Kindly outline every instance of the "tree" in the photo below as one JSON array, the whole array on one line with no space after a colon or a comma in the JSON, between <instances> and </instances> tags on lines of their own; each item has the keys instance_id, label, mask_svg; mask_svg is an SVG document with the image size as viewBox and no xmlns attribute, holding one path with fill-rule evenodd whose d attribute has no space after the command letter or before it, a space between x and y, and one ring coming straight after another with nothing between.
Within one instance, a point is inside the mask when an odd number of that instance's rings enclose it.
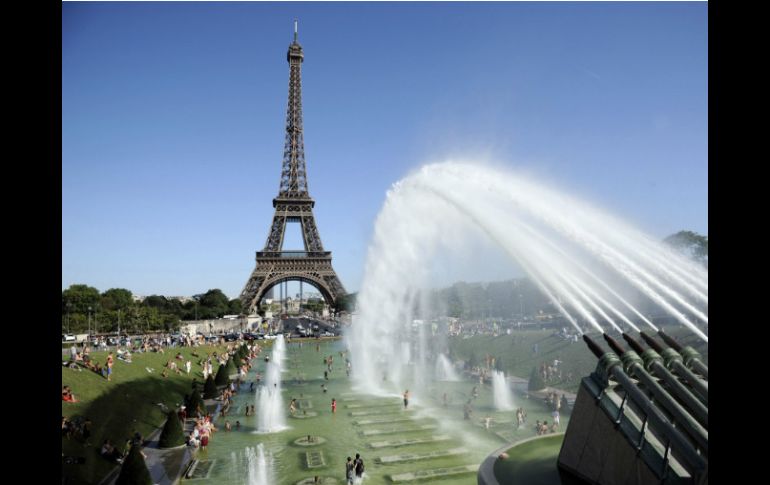
<instances>
[{"instance_id":1,"label":"tree","mask_svg":"<svg viewBox=\"0 0 770 485\"><path fill-rule=\"evenodd\" d=\"M62 309L63 313L67 311L78 314L87 315L89 306L93 311L100 305L101 296L98 289L82 284L74 284L62 292Z\"/></svg>"},{"instance_id":2,"label":"tree","mask_svg":"<svg viewBox=\"0 0 770 485\"><path fill-rule=\"evenodd\" d=\"M164 296L158 295L150 295L142 300L142 305L149 307L156 308L160 310L166 309L168 306L168 300Z\"/></svg>"},{"instance_id":3,"label":"tree","mask_svg":"<svg viewBox=\"0 0 770 485\"><path fill-rule=\"evenodd\" d=\"M357 293L351 293L349 294L343 295L337 298L336 305L338 310L347 312L349 313L354 311L356 307L357 303Z\"/></svg>"},{"instance_id":4,"label":"tree","mask_svg":"<svg viewBox=\"0 0 770 485\"><path fill-rule=\"evenodd\" d=\"M215 382L213 376L209 375L206 380L204 387L204 391L203 395L204 399L215 399L217 396L217 386Z\"/></svg>"},{"instance_id":5,"label":"tree","mask_svg":"<svg viewBox=\"0 0 770 485\"><path fill-rule=\"evenodd\" d=\"M200 392L197 387L197 385L195 385L192 390L189 398L186 405L188 410L189 410L188 415L194 416L197 412L197 411L200 406L201 411L205 411L204 403L203 403Z\"/></svg>"},{"instance_id":6,"label":"tree","mask_svg":"<svg viewBox=\"0 0 770 485\"><path fill-rule=\"evenodd\" d=\"M161 434L158 445L161 448L171 448L185 444L185 438L179 418L175 411L168 412L168 417Z\"/></svg>"},{"instance_id":7,"label":"tree","mask_svg":"<svg viewBox=\"0 0 770 485\"><path fill-rule=\"evenodd\" d=\"M237 298L230 300L228 307L228 313L234 315L239 315L243 312L242 308L242 304L240 298Z\"/></svg>"},{"instance_id":8,"label":"tree","mask_svg":"<svg viewBox=\"0 0 770 485\"><path fill-rule=\"evenodd\" d=\"M538 391L544 389L546 386L539 371L537 367L532 370L528 384L528 391Z\"/></svg>"},{"instance_id":9,"label":"tree","mask_svg":"<svg viewBox=\"0 0 770 485\"><path fill-rule=\"evenodd\" d=\"M230 302L225 294L220 289L211 289L200 297L200 307L204 310L204 314L211 315L202 318L221 318L228 311Z\"/></svg>"},{"instance_id":10,"label":"tree","mask_svg":"<svg viewBox=\"0 0 770 485\"><path fill-rule=\"evenodd\" d=\"M103 293L101 296L101 303L104 310L113 311L119 310L124 311L134 306L134 302L132 292L126 289L118 288L111 288Z\"/></svg>"},{"instance_id":11,"label":"tree","mask_svg":"<svg viewBox=\"0 0 770 485\"><path fill-rule=\"evenodd\" d=\"M682 230L665 238L664 242L688 257L708 267L708 236L704 236L694 232Z\"/></svg>"},{"instance_id":12,"label":"tree","mask_svg":"<svg viewBox=\"0 0 770 485\"><path fill-rule=\"evenodd\" d=\"M115 485L152 485L153 483L151 476L141 452L139 444L134 444L131 448L127 457L126 457L122 466L120 474L116 480Z\"/></svg>"},{"instance_id":13,"label":"tree","mask_svg":"<svg viewBox=\"0 0 770 485\"><path fill-rule=\"evenodd\" d=\"M232 375L238 372L238 369L236 365L235 360L234 358L229 358L227 362L226 363L226 371L228 376Z\"/></svg>"},{"instance_id":14,"label":"tree","mask_svg":"<svg viewBox=\"0 0 770 485\"><path fill-rule=\"evenodd\" d=\"M227 369L227 364L221 364L219 367L215 377L215 381L216 385L221 386L229 384L229 375Z\"/></svg>"}]
</instances>

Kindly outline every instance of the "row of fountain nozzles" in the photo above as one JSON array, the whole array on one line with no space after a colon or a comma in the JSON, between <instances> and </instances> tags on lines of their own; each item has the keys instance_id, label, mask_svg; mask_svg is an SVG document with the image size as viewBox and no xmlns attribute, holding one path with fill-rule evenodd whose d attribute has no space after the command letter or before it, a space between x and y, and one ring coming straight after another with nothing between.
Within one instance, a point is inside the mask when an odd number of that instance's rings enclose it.
<instances>
[{"instance_id":1,"label":"row of fountain nozzles","mask_svg":"<svg viewBox=\"0 0 770 485\"><path fill-rule=\"evenodd\" d=\"M681 375L689 381L695 376L697 382L704 384L707 390L708 374L708 368L703 362L699 353L690 346L683 346L661 329L657 333L669 347L665 347L644 331L640 331L640 336L651 348L645 349L640 342L628 333L623 333L622 337L629 345L642 359L645 367L649 370L653 363L662 361L667 368ZM603 337L615 353L619 356L625 355L627 352L617 340L605 333ZM607 353L588 336L584 334L583 339L597 358L602 359ZM703 380L694 375L699 373Z\"/></svg>"},{"instance_id":2,"label":"row of fountain nozzles","mask_svg":"<svg viewBox=\"0 0 770 485\"><path fill-rule=\"evenodd\" d=\"M598 373L608 384L610 376L616 380L641 410L664 435L697 474L702 473L708 459L708 367L701 361L699 353L690 347L684 347L660 330L659 335L671 347L665 347L644 332L640 332L641 338L651 347L646 349L637 339L626 333L621 334L631 348L627 351L619 341L607 334L602 334L613 352L604 351L589 335L583 335L583 339L599 361ZM643 387L644 391L635 384L631 377L636 378Z\"/></svg>"}]
</instances>

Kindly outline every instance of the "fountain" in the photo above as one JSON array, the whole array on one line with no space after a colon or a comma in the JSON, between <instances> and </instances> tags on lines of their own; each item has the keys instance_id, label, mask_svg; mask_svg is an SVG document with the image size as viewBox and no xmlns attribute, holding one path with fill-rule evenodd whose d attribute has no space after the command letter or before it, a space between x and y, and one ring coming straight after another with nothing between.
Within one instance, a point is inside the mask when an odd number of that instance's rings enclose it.
<instances>
[{"instance_id":1,"label":"fountain","mask_svg":"<svg viewBox=\"0 0 770 485\"><path fill-rule=\"evenodd\" d=\"M507 382L503 372L496 370L492 372L492 377L494 400L494 405L497 410L504 411L509 411L514 409L513 398L511 390Z\"/></svg>"},{"instance_id":2,"label":"fountain","mask_svg":"<svg viewBox=\"0 0 770 485\"><path fill-rule=\"evenodd\" d=\"M248 485L270 485L275 483L272 471L272 465L265 452L263 443L259 443L256 448L250 447L246 447L245 451L248 463Z\"/></svg>"},{"instance_id":3,"label":"fountain","mask_svg":"<svg viewBox=\"0 0 770 485\"><path fill-rule=\"evenodd\" d=\"M445 381L456 382L461 380L455 371L451 363L445 355L439 352L436 364L436 381Z\"/></svg>"},{"instance_id":4,"label":"fountain","mask_svg":"<svg viewBox=\"0 0 770 485\"><path fill-rule=\"evenodd\" d=\"M284 369L284 362L286 358L286 348L283 335L279 335L275 341L271 359L266 365L264 385L260 386L256 392L256 407L258 415L258 426L257 433L271 433L283 431L287 428L286 423L284 405L282 394L282 383L281 374Z\"/></svg>"},{"instance_id":5,"label":"fountain","mask_svg":"<svg viewBox=\"0 0 770 485\"><path fill-rule=\"evenodd\" d=\"M708 305L708 271L647 235L599 209L519 175L468 163L451 162L428 165L393 185L377 219L358 300L359 312L349 336L354 379L360 391L375 395L392 395L412 386L416 397L422 387L413 384L425 381L427 365L411 365L415 353L417 362L423 362L426 336L421 326L416 330L413 323L426 311L423 294L430 282L436 254L463 255L473 240L497 247L518 264L580 335L590 328L603 333L606 327L621 334L624 328L639 332L639 325L659 330L634 304L641 299L652 302L707 343ZM371 376L388 376L380 380Z\"/></svg>"},{"instance_id":6,"label":"fountain","mask_svg":"<svg viewBox=\"0 0 770 485\"><path fill-rule=\"evenodd\" d=\"M637 307L640 295L649 298L707 342L707 271L695 266L648 237L593 208L517 176L477 166L453 163L428 166L394 186L377 221L358 300L359 312L343 341L332 341L291 351L289 365L284 338L276 338L257 396L236 395L234 406L258 401L258 416L242 418L242 432L220 433L207 451L211 472L199 482L204 485L227 482L236 483L290 485L341 480L345 458L360 452L367 463L368 482L394 483L433 479L447 485L464 485L489 453L503 442L516 442L536 434L531 426L514 427L513 405L524 407L531 421L551 419L552 410L539 399L523 399L514 403L503 374L491 372L493 391L469 400L478 382L460 378L446 355L446 346L432 325L432 303L423 290L430 286L435 254L462 255L473 237L482 236L520 264L579 334L589 330L636 331L642 326L658 331ZM352 377L334 371L324 383L329 389L281 380L281 371L291 365L315 376L322 370L320 357L347 350L352 363ZM312 407L313 419L295 419L288 434L282 390L302 403L297 415ZM403 408L402 393L409 388L411 396L408 411ZM561 427L566 429L572 417L566 412L561 417ZM335 414L327 406L332 397L340 404ZM248 467L241 457L252 446ZM465 406L472 407L472 416L463 420ZM258 430L260 446L255 448L253 430ZM234 448L238 459L228 458ZM683 356L682 368L690 365Z\"/></svg>"}]
</instances>

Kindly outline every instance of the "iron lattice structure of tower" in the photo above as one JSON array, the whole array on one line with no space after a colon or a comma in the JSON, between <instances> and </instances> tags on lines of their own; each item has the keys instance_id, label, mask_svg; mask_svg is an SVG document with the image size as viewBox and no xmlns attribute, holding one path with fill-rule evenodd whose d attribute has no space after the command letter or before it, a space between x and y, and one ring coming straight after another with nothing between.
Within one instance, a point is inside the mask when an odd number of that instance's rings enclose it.
<instances>
[{"instance_id":1,"label":"iron lattice structure of tower","mask_svg":"<svg viewBox=\"0 0 770 485\"><path fill-rule=\"evenodd\" d=\"M314 219L313 210L315 202L309 195L304 151L301 92L301 67L304 57L302 48L297 41L297 33L295 24L294 40L289 47L287 58L290 68L286 131L279 192L273 203L275 210L271 226L264 249L256 253L256 265L240 296L244 311L252 314L266 292L276 284L286 281L301 281L317 287L329 304L336 307L337 299L347 293L333 268L331 251L325 251ZM305 251L283 251L283 241L287 223L300 223Z\"/></svg>"}]
</instances>

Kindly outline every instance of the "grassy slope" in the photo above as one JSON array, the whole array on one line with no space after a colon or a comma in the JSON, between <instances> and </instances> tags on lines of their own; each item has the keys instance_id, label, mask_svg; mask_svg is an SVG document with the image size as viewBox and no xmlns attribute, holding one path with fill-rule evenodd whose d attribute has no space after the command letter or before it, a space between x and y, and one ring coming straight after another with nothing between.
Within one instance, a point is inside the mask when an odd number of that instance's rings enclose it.
<instances>
[{"instance_id":1,"label":"grassy slope","mask_svg":"<svg viewBox=\"0 0 770 485\"><path fill-rule=\"evenodd\" d=\"M598 362L582 340L575 343L570 343L552 335L552 330L523 330L513 332L512 335L493 336L476 336L465 339L456 337L449 340L449 344L455 359L467 359L473 351L481 363L487 353L501 360L505 373L528 379L533 368L538 366L543 361L552 363L555 358L561 361L563 379L548 381L547 385L576 393L581 378L593 372ZM685 328L679 327L670 327L665 330L684 345L691 345L702 354L704 362L708 362L708 346ZM596 341L609 350L601 337L591 335ZM538 346L538 354L533 354L533 346L536 342ZM572 372L572 379L566 380L568 372Z\"/></svg>"},{"instance_id":2,"label":"grassy slope","mask_svg":"<svg viewBox=\"0 0 770 485\"><path fill-rule=\"evenodd\" d=\"M146 354L133 354L133 363L129 364L116 359L111 382L85 368L82 373L62 366L62 385L70 385L79 403L62 402L62 415L71 418L75 416L87 416L92 422L91 446L87 446L78 439L62 439L62 451L65 455L87 457L84 465L63 465L63 472L72 478L72 483L97 483L115 466L98 455L103 439L110 439L114 445L122 446L126 439L136 430L146 437L164 422L165 417L157 403L161 402L170 408L175 407L190 390L193 377L202 383L201 367L197 364L199 358L191 357L192 348L168 350L165 354L150 353ZM167 379L159 376L168 359L173 359L178 350L193 362L191 373L178 375L172 371ZM225 348L220 346L197 347L197 352L201 357L214 351L221 352ZM94 352L93 358L103 364L106 359L106 352ZM151 374L146 371L146 366L156 370Z\"/></svg>"}]
</instances>

